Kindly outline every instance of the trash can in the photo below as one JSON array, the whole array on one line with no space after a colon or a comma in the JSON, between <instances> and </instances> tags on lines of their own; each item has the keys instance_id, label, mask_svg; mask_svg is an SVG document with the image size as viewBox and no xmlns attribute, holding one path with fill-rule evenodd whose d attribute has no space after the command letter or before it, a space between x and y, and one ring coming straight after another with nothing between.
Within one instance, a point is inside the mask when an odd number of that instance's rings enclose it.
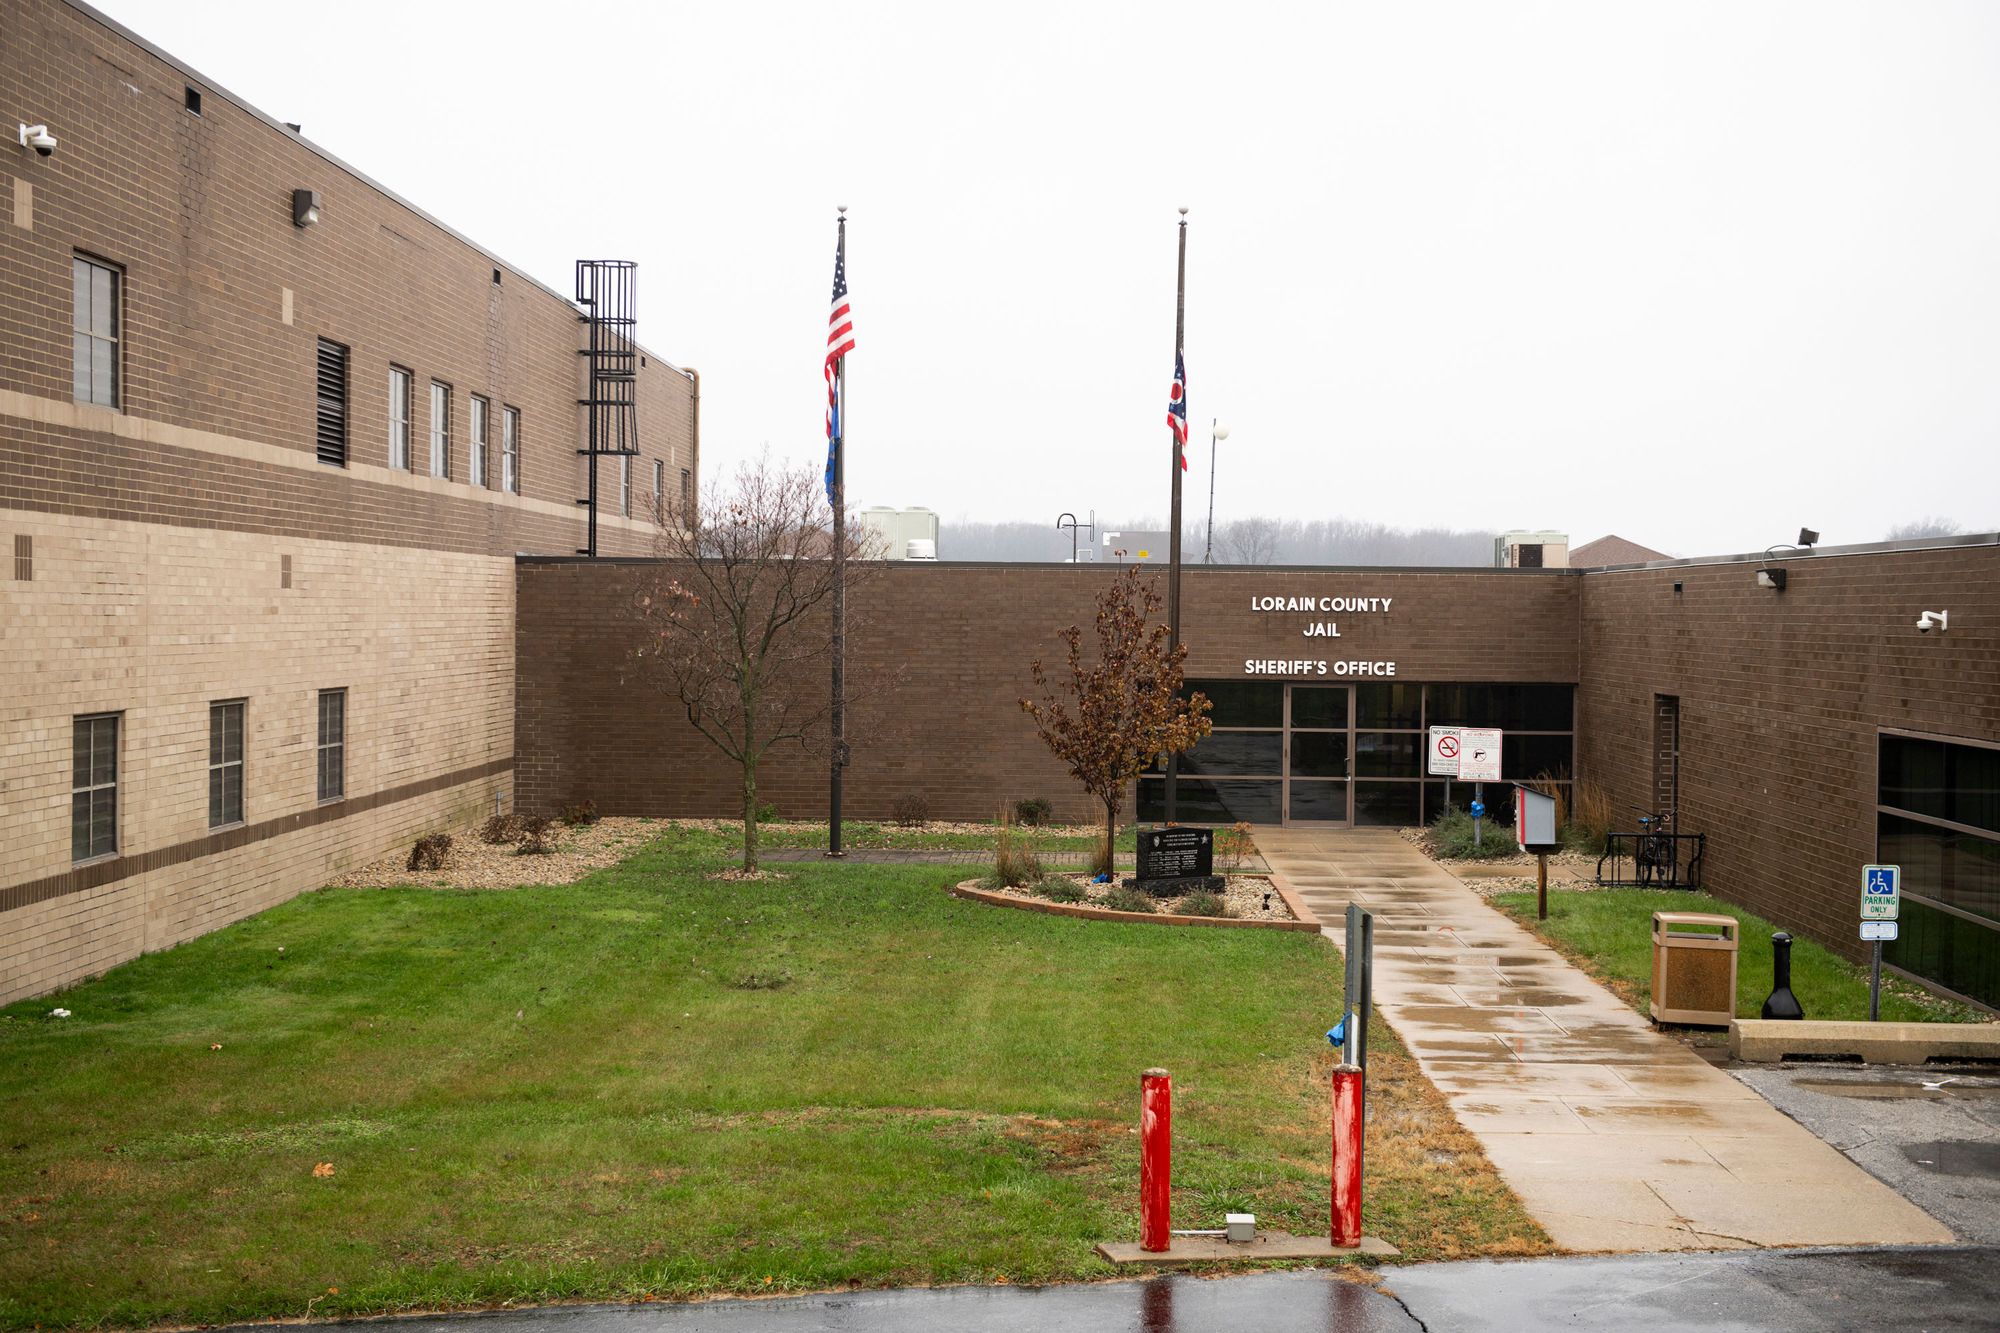
<instances>
[{"instance_id":1,"label":"trash can","mask_svg":"<svg viewBox=\"0 0 2000 1333\"><path fill-rule=\"evenodd\" d=\"M1727 1027L1735 1017L1740 925L1734 917L1720 914L1669 912L1652 913L1653 958L1650 1015L1656 1024Z\"/></svg>"}]
</instances>

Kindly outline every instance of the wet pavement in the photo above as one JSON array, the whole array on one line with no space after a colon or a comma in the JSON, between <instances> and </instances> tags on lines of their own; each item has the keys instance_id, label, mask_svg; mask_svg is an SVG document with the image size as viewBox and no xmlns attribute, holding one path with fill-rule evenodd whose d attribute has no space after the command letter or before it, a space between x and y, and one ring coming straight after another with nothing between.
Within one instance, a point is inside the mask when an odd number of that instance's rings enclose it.
<instances>
[{"instance_id":1,"label":"wet pavement","mask_svg":"<svg viewBox=\"0 0 2000 1333\"><path fill-rule=\"evenodd\" d=\"M1806 1066L1748 1066L1732 1069L1734 1076L1946 1225L1965 1241L2000 1245L2000 1073L1983 1068Z\"/></svg>"},{"instance_id":2,"label":"wet pavement","mask_svg":"<svg viewBox=\"0 0 2000 1333\"><path fill-rule=\"evenodd\" d=\"M1992 1330L2000 1300L2000 1249L1955 1246L1832 1251L1756 1251L1428 1264L1381 1269L1383 1292L1321 1272L1270 1273L1214 1279L1181 1276L1043 1288L970 1287L841 1293L791 1298L629 1306L573 1306L392 1320L397 1333L890 1333L1025 1333L1044 1330L1087 1333L1493 1333L1548 1328L1686 1333L1760 1329L1796 1333L1879 1333L1879 1329Z\"/></svg>"},{"instance_id":3,"label":"wet pavement","mask_svg":"<svg viewBox=\"0 0 2000 1333\"><path fill-rule=\"evenodd\" d=\"M1259 848L1340 941L1344 908L1354 901L1376 913L1375 998L1380 1011L1535 1218L1565 1250L1630 1252L1765 1246L1944 1243L1952 1232L1688 1047L1654 1031L1648 1021L1391 830L1265 829L1258 833Z\"/></svg>"}]
</instances>

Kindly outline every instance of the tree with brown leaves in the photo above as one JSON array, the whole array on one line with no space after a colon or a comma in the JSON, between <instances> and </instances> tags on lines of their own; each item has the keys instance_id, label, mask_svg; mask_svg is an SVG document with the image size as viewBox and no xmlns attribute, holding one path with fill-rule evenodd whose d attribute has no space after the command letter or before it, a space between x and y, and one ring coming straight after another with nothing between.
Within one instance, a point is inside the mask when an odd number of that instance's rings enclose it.
<instances>
[{"instance_id":1,"label":"tree with brown leaves","mask_svg":"<svg viewBox=\"0 0 2000 1333\"><path fill-rule=\"evenodd\" d=\"M741 768L744 871L757 870L758 771L762 759L779 744L794 744L809 753L825 754L832 700L828 669L833 650L830 610L835 587L831 514L818 474L774 465L766 458L739 466L727 489L711 483L697 504L684 508L659 501L657 552L663 563L643 569L628 612L636 633L627 676L675 700L693 727ZM847 523L847 589L866 583L881 568L866 531ZM875 679L863 688L879 688L892 682Z\"/></svg>"},{"instance_id":2,"label":"tree with brown leaves","mask_svg":"<svg viewBox=\"0 0 2000 1333\"><path fill-rule=\"evenodd\" d=\"M1163 606L1151 583L1142 583L1139 566L1128 567L1099 597L1096 618L1097 660L1084 661L1082 629L1072 625L1058 636L1067 644L1068 678L1055 685L1039 659L1030 665L1034 683L1045 697L1040 701L1023 698L1019 705L1034 721L1040 738L1105 810L1105 831L1097 869L1108 874L1112 870L1116 824L1126 785L1159 757L1188 750L1211 730L1209 700L1198 692L1183 700L1185 645L1171 645L1168 625L1147 623Z\"/></svg>"}]
</instances>

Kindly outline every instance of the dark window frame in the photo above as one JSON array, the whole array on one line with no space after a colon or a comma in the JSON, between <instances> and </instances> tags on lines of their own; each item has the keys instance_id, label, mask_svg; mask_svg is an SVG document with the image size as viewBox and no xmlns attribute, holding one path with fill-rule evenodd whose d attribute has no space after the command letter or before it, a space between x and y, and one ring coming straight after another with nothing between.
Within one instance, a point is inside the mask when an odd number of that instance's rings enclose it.
<instances>
[{"instance_id":1,"label":"dark window frame","mask_svg":"<svg viewBox=\"0 0 2000 1333\"><path fill-rule=\"evenodd\" d=\"M413 443L413 399L414 371L392 361L390 365L389 406L389 465L392 470L412 471L414 467Z\"/></svg>"},{"instance_id":2,"label":"dark window frame","mask_svg":"<svg viewBox=\"0 0 2000 1333\"><path fill-rule=\"evenodd\" d=\"M218 830L239 826L246 822L245 813L246 799L247 697L210 702L210 746L208 775L209 829ZM228 721L232 709L235 722L235 756L230 758ZM233 769L235 780L233 815L230 803L229 778ZM223 725L218 735L218 721Z\"/></svg>"},{"instance_id":3,"label":"dark window frame","mask_svg":"<svg viewBox=\"0 0 2000 1333\"><path fill-rule=\"evenodd\" d=\"M318 801L323 804L344 800L346 796L345 765L347 687L318 690L317 701L316 771Z\"/></svg>"},{"instance_id":4,"label":"dark window frame","mask_svg":"<svg viewBox=\"0 0 2000 1333\"><path fill-rule=\"evenodd\" d=\"M72 782L72 864L82 864L117 856L120 849L120 774L123 731L123 712L73 715ZM76 744L84 730L88 729L88 770L79 773L75 760ZM101 846L96 833L99 811L108 809L108 828ZM108 733L103 753L108 753L108 769L99 767L100 743Z\"/></svg>"},{"instance_id":5,"label":"dark window frame","mask_svg":"<svg viewBox=\"0 0 2000 1333\"><path fill-rule=\"evenodd\" d=\"M122 411L124 383L122 364L125 329L123 306L126 295L126 272L122 265L81 250L72 252L72 391L75 402ZM92 356L84 395L76 396L76 353L79 340L92 353L98 344L106 345L108 385L100 398ZM85 309L76 299L77 278L84 275L91 292L95 290L94 277L100 272L108 278L108 332L97 326L94 297Z\"/></svg>"}]
</instances>

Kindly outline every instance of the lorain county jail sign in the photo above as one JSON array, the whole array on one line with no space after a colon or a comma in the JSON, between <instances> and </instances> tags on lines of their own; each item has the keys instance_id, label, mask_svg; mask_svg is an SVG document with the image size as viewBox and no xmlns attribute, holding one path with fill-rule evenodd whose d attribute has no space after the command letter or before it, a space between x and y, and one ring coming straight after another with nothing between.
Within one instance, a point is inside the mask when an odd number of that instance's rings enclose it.
<instances>
[{"instance_id":1,"label":"lorain county jail sign","mask_svg":"<svg viewBox=\"0 0 2000 1333\"><path fill-rule=\"evenodd\" d=\"M1302 614L1309 617L1300 628L1300 636L1309 639L1340 639L1340 621L1326 617L1355 614L1387 614L1395 598L1359 596L1266 596L1251 596L1250 608L1253 612ZM1304 676L1358 676L1393 677L1397 674L1396 661L1330 658L1303 659L1247 658L1244 662L1245 675Z\"/></svg>"}]
</instances>

